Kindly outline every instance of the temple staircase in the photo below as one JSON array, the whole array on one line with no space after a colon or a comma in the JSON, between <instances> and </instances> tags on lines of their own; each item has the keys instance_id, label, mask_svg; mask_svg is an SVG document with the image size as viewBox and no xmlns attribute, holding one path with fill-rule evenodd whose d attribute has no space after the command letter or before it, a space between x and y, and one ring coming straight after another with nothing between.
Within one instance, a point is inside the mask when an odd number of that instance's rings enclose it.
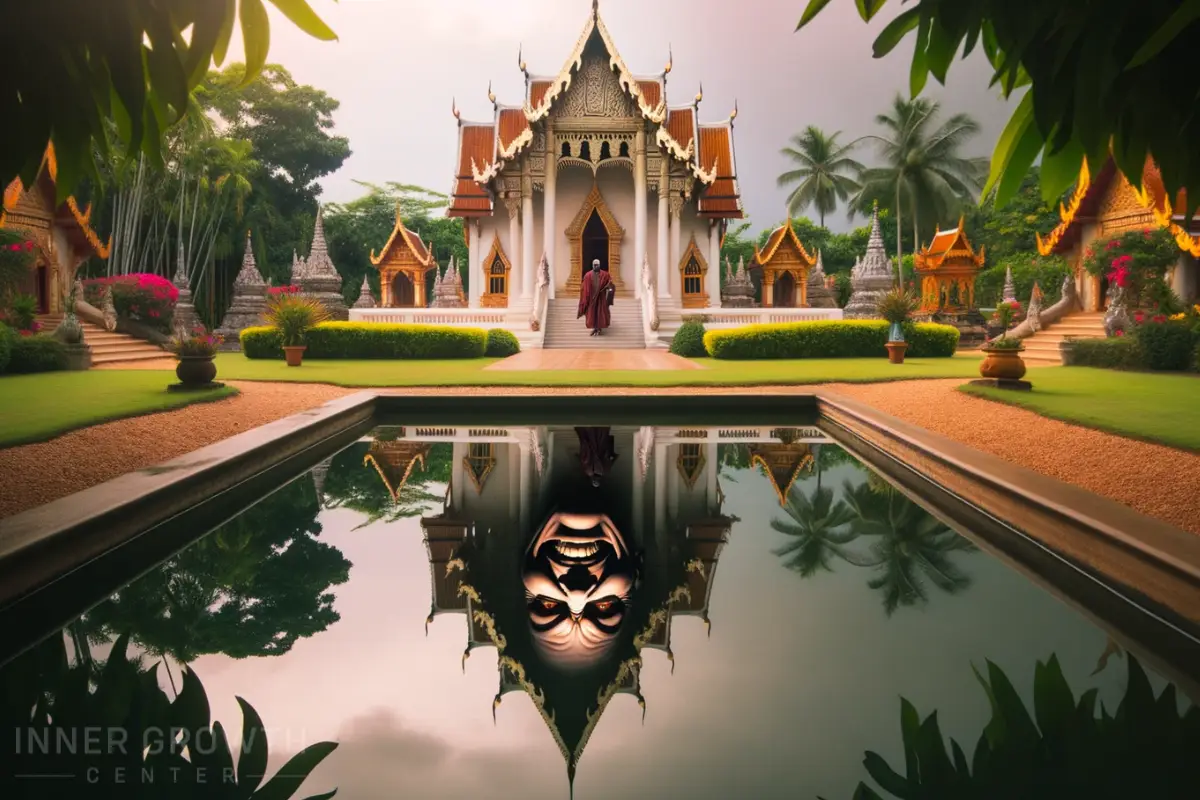
<instances>
[{"instance_id":1,"label":"temple staircase","mask_svg":"<svg viewBox=\"0 0 1200 800\"><path fill-rule=\"evenodd\" d=\"M645 349L646 343L640 302L630 294L618 293L611 309L611 325L600 337L591 336L583 318L577 318L578 297L566 297L548 300L544 345L544 349L591 349L602 350L625 349Z\"/></svg>"},{"instance_id":2,"label":"temple staircase","mask_svg":"<svg viewBox=\"0 0 1200 800\"><path fill-rule=\"evenodd\" d=\"M1025 351L1021 354L1024 361L1031 366L1040 366L1063 365L1060 346L1065 339L1106 338L1103 320L1104 316L1103 312L1078 312L1064 317L1058 322L1045 326L1042 330L1023 340Z\"/></svg>"},{"instance_id":3,"label":"temple staircase","mask_svg":"<svg viewBox=\"0 0 1200 800\"><path fill-rule=\"evenodd\" d=\"M84 341L91 350L93 365L156 359L170 357L168 353L156 345L123 333L110 332L95 324L79 319L84 333ZM40 315L37 318L43 332L52 333L62 320L63 313Z\"/></svg>"}]
</instances>

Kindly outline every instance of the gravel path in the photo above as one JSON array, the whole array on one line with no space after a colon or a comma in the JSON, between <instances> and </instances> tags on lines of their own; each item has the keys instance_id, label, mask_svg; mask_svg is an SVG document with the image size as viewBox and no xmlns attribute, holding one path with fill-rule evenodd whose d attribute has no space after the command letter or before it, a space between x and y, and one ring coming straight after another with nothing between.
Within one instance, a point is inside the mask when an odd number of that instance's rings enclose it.
<instances>
[{"instance_id":1,"label":"gravel path","mask_svg":"<svg viewBox=\"0 0 1200 800\"><path fill-rule=\"evenodd\" d=\"M831 385L827 388L860 400L901 419L1044 474L1100 494L1200 535L1200 455L1123 438L1049 419L1021 409L957 393L960 378L861 385ZM279 384L232 381L242 394L230 399L87 428L44 442L0 451L0 518L90 487L130 471L175 458L189 451L358 390L315 384ZM629 390L615 387L505 388L504 393L528 395L557 394L622 395ZM755 389L731 387L640 388L645 394L742 393ZM404 394L493 394L498 390L475 387L428 387L392 390ZM804 394L813 386L773 387L777 393Z\"/></svg>"},{"instance_id":2,"label":"gravel path","mask_svg":"<svg viewBox=\"0 0 1200 800\"><path fill-rule=\"evenodd\" d=\"M1200 455L1134 440L1046 418L1019 408L967 395L955 390L963 381L951 379L860 385L831 385L826 387L866 403L883 412L1040 473L1100 494L1194 533L1200 533Z\"/></svg>"}]
</instances>

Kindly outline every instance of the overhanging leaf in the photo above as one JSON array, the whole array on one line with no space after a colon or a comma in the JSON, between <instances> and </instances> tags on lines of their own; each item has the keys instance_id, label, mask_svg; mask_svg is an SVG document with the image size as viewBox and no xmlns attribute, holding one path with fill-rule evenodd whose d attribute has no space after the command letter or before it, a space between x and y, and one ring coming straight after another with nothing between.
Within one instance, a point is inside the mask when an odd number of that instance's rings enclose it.
<instances>
[{"instance_id":1,"label":"overhanging leaf","mask_svg":"<svg viewBox=\"0 0 1200 800\"><path fill-rule=\"evenodd\" d=\"M873 54L875 58L880 58L891 52L907 33L916 28L920 19L920 8L914 7L903 12L888 24L875 40L873 46Z\"/></svg>"},{"instance_id":2,"label":"overhanging leaf","mask_svg":"<svg viewBox=\"0 0 1200 800\"><path fill-rule=\"evenodd\" d=\"M288 760L276 775L265 785L253 795L254 800L289 800L308 777L316 766L338 747L337 743L329 742L321 742L309 746Z\"/></svg>"},{"instance_id":3,"label":"overhanging leaf","mask_svg":"<svg viewBox=\"0 0 1200 800\"><path fill-rule=\"evenodd\" d=\"M1083 148L1077 140L1071 139L1065 147L1056 153L1052 153L1047 150L1043 154L1040 171L1040 182L1043 199L1048 203L1052 203L1063 195L1078 177L1085 158Z\"/></svg>"},{"instance_id":4,"label":"overhanging leaf","mask_svg":"<svg viewBox=\"0 0 1200 800\"><path fill-rule=\"evenodd\" d=\"M869 22L888 0L856 0L856 6L862 19L866 22Z\"/></svg>"},{"instance_id":5,"label":"overhanging leaf","mask_svg":"<svg viewBox=\"0 0 1200 800\"><path fill-rule=\"evenodd\" d=\"M265 64L269 48L270 33L269 28L269 18L261 0L241 0L240 17L245 50L246 68L242 86L248 85L260 74Z\"/></svg>"},{"instance_id":6,"label":"overhanging leaf","mask_svg":"<svg viewBox=\"0 0 1200 800\"><path fill-rule=\"evenodd\" d=\"M1193 22L1200 18L1200 0L1183 0L1180 5L1162 26L1146 40L1126 66L1127 70L1141 66L1156 56Z\"/></svg>"},{"instance_id":7,"label":"overhanging leaf","mask_svg":"<svg viewBox=\"0 0 1200 800\"><path fill-rule=\"evenodd\" d=\"M804 27L824 9L832 0L810 0L795 30L799 30Z\"/></svg>"},{"instance_id":8,"label":"overhanging leaf","mask_svg":"<svg viewBox=\"0 0 1200 800\"><path fill-rule=\"evenodd\" d=\"M305 0L270 0L290 21L303 31L313 37L323 41L330 41L337 40L337 35L317 15Z\"/></svg>"},{"instance_id":9,"label":"overhanging leaf","mask_svg":"<svg viewBox=\"0 0 1200 800\"><path fill-rule=\"evenodd\" d=\"M236 697L243 714L243 726L237 766L237 781L243 797L249 797L260 784L265 775L268 758L268 745L266 731L261 719L253 707L240 697Z\"/></svg>"},{"instance_id":10,"label":"overhanging leaf","mask_svg":"<svg viewBox=\"0 0 1200 800\"><path fill-rule=\"evenodd\" d=\"M909 781L894 772L883 758L876 753L869 751L865 755L864 766L873 779L887 792L902 800L907 800L916 796L910 791Z\"/></svg>"},{"instance_id":11,"label":"overhanging leaf","mask_svg":"<svg viewBox=\"0 0 1200 800\"><path fill-rule=\"evenodd\" d=\"M1033 101L1031 93L1027 92L1018 105L998 140L992 156L989 176L982 192L982 197L987 197L1002 177L1012 159L1012 155L1025 131L1033 124Z\"/></svg>"},{"instance_id":12,"label":"overhanging leaf","mask_svg":"<svg viewBox=\"0 0 1200 800\"><path fill-rule=\"evenodd\" d=\"M211 0L214 6L219 2L223 2L225 10L221 21L221 25L213 49L212 58L217 66L223 65L226 56L237 13L236 0Z\"/></svg>"},{"instance_id":13,"label":"overhanging leaf","mask_svg":"<svg viewBox=\"0 0 1200 800\"><path fill-rule=\"evenodd\" d=\"M926 84L928 75L927 58L927 51L931 21L928 16L922 15L919 21L915 48L910 71L910 93L914 97L920 94Z\"/></svg>"}]
</instances>

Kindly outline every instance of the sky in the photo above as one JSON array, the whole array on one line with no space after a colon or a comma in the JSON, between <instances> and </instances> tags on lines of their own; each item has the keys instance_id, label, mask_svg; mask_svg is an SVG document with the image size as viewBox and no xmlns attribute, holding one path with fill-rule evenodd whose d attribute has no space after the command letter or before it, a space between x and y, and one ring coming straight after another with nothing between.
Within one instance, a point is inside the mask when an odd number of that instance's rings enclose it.
<instances>
[{"instance_id":1,"label":"sky","mask_svg":"<svg viewBox=\"0 0 1200 800\"><path fill-rule=\"evenodd\" d=\"M523 78L517 64L520 50L532 74L556 74L562 67L592 8L589 0L309 0L312 6L339 36L338 42L320 42L299 31L271 6L271 61L285 65L299 82L317 86L342 103L335 115L336 132L349 138L352 154L341 169L322 181L325 202L345 202L363 194L355 181L408 183L448 192L454 171L456 125L450 111L455 100L465 120L490 120L489 80L501 104L523 101ZM791 136L809 125L843 133L844 141L878 132L873 117L887 110L897 91L907 92L911 37L885 59L872 59L871 46L876 35L898 12L898 4L888 4L871 25L863 24L850 0L832 3L804 32L793 31L807 0L599 0L600 12L628 68L636 74L659 74L673 51L674 65L666 86L669 104L689 103L703 84L702 121L721 121L738 105L735 127L737 170L745 209L756 231L783 219L787 190L776 186L776 176L790 167L780 152ZM931 81L926 93L941 103L946 113L968 112L981 124L981 134L967 147L967 155L989 155L1010 113L1010 105L988 86L990 67L980 54L954 65L945 88ZM826 221L834 231L852 228L840 210ZM235 34L228 59L241 59L241 38ZM868 145L859 156L868 163L874 154Z\"/></svg>"}]
</instances>

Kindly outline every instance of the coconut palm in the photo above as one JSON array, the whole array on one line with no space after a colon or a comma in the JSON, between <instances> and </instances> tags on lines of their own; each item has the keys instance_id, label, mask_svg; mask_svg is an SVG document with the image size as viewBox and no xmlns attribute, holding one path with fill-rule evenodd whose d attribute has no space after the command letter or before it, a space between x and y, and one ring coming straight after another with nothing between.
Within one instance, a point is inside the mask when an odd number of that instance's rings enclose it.
<instances>
[{"instance_id":1,"label":"coconut palm","mask_svg":"<svg viewBox=\"0 0 1200 800\"><path fill-rule=\"evenodd\" d=\"M958 593L970 585L970 578L955 566L950 555L954 551L968 552L976 550L974 545L954 532L891 486L873 486L868 483L853 484L846 482L844 489L846 502L854 516L849 528L858 536L873 538L871 565L877 568L879 575L868 583L870 588L882 591L885 611L889 616L901 605L910 606L927 601L926 580L948 594Z\"/></svg>"},{"instance_id":2,"label":"coconut palm","mask_svg":"<svg viewBox=\"0 0 1200 800\"><path fill-rule=\"evenodd\" d=\"M772 519L770 525L773 530L791 537L788 542L773 551L774 555L786 558L785 566L807 578L822 570L832 571L831 561L835 556L857 566L866 566L873 562L865 561L845 546L859 537L857 533L846 528L855 518L852 509L840 500L834 503L832 489L819 487L808 497L796 485L788 493L785 511L790 520Z\"/></svg>"},{"instance_id":3,"label":"coconut palm","mask_svg":"<svg viewBox=\"0 0 1200 800\"><path fill-rule=\"evenodd\" d=\"M959 149L980 130L978 123L967 114L954 114L940 126L936 124L941 105L926 98L907 99L898 94L889 113L877 115L876 122L886 130L885 134L865 137L878 145L884 165L863 170L858 177L862 187L852 202L852 210L867 208L875 199L895 212L897 223L897 260L901 285L903 281L900 232L904 213L911 217L915 244L919 247L919 219L943 221L951 219L968 203L978 197L987 171L987 158L959 156Z\"/></svg>"},{"instance_id":4,"label":"coconut palm","mask_svg":"<svg viewBox=\"0 0 1200 800\"><path fill-rule=\"evenodd\" d=\"M791 138L792 145L780 151L798 166L778 176L777 184L781 187L798 184L788 197L787 208L789 219L811 206L818 212L820 225L824 227L825 216L835 210L838 201L845 202L861 188L853 177L863 171L863 166L848 156L857 145L858 140L845 145L839 144L840 131L829 134L814 126L809 126L801 133Z\"/></svg>"}]
</instances>

